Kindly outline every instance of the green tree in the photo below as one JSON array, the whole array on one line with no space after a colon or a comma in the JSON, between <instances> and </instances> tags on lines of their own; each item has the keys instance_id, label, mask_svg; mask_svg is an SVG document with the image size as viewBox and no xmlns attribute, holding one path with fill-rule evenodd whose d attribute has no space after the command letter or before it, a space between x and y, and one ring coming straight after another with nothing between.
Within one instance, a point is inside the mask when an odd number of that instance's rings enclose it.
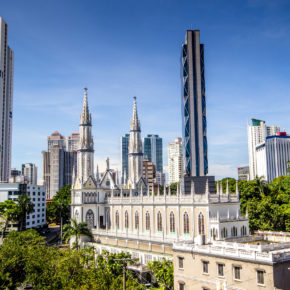
<instances>
[{"instance_id":1,"label":"green tree","mask_svg":"<svg viewBox=\"0 0 290 290\"><path fill-rule=\"evenodd\" d=\"M24 224L26 219L26 215L32 213L34 209L34 205L32 201L31 200L30 196L26 195L20 195L17 200L18 207L19 211L19 220L20 226L19 228L21 232L24 228Z\"/></svg>"},{"instance_id":2,"label":"green tree","mask_svg":"<svg viewBox=\"0 0 290 290\"><path fill-rule=\"evenodd\" d=\"M158 289L173 289L174 282L173 269L173 262L169 260L163 259L163 261L157 261L149 262L147 266L153 274L155 277L160 288Z\"/></svg>"},{"instance_id":3,"label":"green tree","mask_svg":"<svg viewBox=\"0 0 290 290\"><path fill-rule=\"evenodd\" d=\"M81 235L87 236L88 237L92 239L93 237L92 233L91 232L89 228L88 230L87 224L84 222L79 223L74 219L70 219L71 223L72 224L67 224L64 226L64 230L63 239L64 239L66 243L73 237L75 238L75 240L73 244L73 248L79 250L80 247L79 242Z\"/></svg>"},{"instance_id":4,"label":"green tree","mask_svg":"<svg viewBox=\"0 0 290 290\"><path fill-rule=\"evenodd\" d=\"M12 223L17 221L19 216L19 208L17 203L11 200L7 200L3 202L0 202L0 216L2 231L1 237L3 242L5 233L6 233L9 223Z\"/></svg>"},{"instance_id":5,"label":"green tree","mask_svg":"<svg viewBox=\"0 0 290 290\"><path fill-rule=\"evenodd\" d=\"M177 188L179 184L178 182L174 183L171 183L170 186L170 190L172 195L176 195L177 193Z\"/></svg>"}]
</instances>

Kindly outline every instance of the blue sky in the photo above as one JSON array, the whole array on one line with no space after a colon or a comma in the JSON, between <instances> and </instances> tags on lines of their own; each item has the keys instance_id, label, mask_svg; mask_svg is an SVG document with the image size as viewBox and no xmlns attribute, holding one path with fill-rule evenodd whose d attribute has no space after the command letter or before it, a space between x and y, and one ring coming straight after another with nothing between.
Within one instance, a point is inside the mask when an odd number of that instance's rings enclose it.
<instances>
[{"instance_id":1,"label":"blue sky","mask_svg":"<svg viewBox=\"0 0 290 290\"><path fill-rule=\"evenodd\" d=\"M167 165L167 144L177 136L181 136L181 110L180 51L186 29L200 29L201 41L205 44L206 84L209 152L209 173L221 177L237 175L237 167L248 164L247 143L247 121L252 117L264 119L271 125L279 125L289 131L290 112L290 2L281 0L190 1L152 0L94 1L59 0L41 1L37 0L17 1L1 1L0 15L9 24L9 44L15 53L14 115L13 126L13 147L12 166L18 168L25 162L34 162L41 168L41 151L47 148L46 137L56 130L67 136L78 129L84 87L88 87L89 102L93 117L93 132L95 144L95 158L100 167L104 169L106 156L110 157L112 167L120 167L120 137L128 132L132 108L132 97L136 95L143 134L159 134L164 139L164 164Z\"/></svg>"}]
</instances>

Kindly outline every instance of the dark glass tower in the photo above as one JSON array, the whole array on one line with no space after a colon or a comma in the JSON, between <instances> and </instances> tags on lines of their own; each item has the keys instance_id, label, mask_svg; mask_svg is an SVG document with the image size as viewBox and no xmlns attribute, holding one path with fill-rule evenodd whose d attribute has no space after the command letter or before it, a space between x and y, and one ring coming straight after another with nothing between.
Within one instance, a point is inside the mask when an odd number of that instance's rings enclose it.
<instances>
[{"instance_id":1,"label":"dark glass tower","mask_svg":"<svg viewBox=\"0 0 290 290\"><path fill-rule=\"evenodd\" d=\"M186 33L185 42L182 46L182 56L181 60L182 70L182 105L184 152L184 156L185 174L188 176L203 176L208 173L207 140L206 107L204 68L204 45L200 43L200 30L188 30Z\"/></svg>"},{"instance_id":2,"label":"dark glass tower","mask_svg":"<svg viewBox=\"0 0 290 290\"><path fill-rule=\"evenodd\" d=\"M122 136L121 139L121 153L122 171L122 175L121 179L122 185L128 177L128 157L129 139L130 134L125 134L125 136Z\"/></svg>"},{"instance_id":3,"label":"dark glass tower","mask_svg":"<svg viewBox=\"0 0 290 290\"><path fill-rule=\"evenodd\" d=\"M163 172L163 161L162 138L157 135L150 134L145 137L143 142L144 146L144 159L146 159L154 163L156 167L156 171L161 172Z\"/></svg>"}]
</instances>

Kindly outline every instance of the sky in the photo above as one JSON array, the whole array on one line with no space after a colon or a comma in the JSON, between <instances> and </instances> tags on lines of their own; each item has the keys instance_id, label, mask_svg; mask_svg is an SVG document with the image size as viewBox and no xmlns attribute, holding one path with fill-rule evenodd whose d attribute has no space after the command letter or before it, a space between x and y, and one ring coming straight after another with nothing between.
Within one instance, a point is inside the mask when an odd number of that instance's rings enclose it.
<instances>
[{"instance_id":1,"label":"sky","mask_svg":"<svg viewBox=\"0 0 290 290\"><path fill-rule=\"evenodd\" d=\"M157 134L163 138L163 156L165 168L167 164L167 146L175 137L182 136L181 113L181 92L180 63L181 47L187 29L199 29L205 48L205 67L208 135L209 173L219 179L225 177L237 177L237 167L248 165L247 136L247 121L254 117L264 120L270 125L279 125L290 132L290 113L290 0L218 0L175 0L113 0L100 1L90 0L52 0L48 1L30 0L8 1L0 0L0 15L8 24L8 42L15 54L12 156L12 168L20 168L22 163L37 163L41 178L42 157L40 152L47 149L47 136L57 130L66 137L78 128L83 98L83 88L87 86L90 109L92 113L95 150L95 161L101 169L105 169L105 158L110 157L110 167L120 169L120 137L129 131L129 125L132 114L133 96L137 96L138 113L141 121L142 135Z\"/></svg>"}]
</instances>

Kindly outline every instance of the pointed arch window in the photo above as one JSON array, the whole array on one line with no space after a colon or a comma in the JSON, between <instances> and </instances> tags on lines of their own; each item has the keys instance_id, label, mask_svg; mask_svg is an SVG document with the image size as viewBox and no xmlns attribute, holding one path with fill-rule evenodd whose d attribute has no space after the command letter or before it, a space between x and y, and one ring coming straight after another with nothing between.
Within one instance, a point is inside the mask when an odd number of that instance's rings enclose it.
<instances>
[{"instance_id":1,"label":"pointed arch window","mask_svg":"<svg viewBox=\"0 0 290 290\"><path fill-rule=\"evenodd\" d=\"M86 216L86 222L89 229L92 229L94 226L94 214L92 210L91 209L87 211Z\"/></svg>"},{"instance_id":2,"label":"pointed arch window","mask_svg":"<svg viewBox=\"0 0 290 290\"><path fill-rule=\"evenodd\" d=\"M135 213L135 230L139 230L139 214L137 210Z\"/></svg>"},{"instance_id":3,"label":"pointed arch window","mask_svg":"<svg viewBox=\"0 0 290 290\"><path fill-rule=\"evenodd\" d=\"M119 229L119 213L120 212L116 211L115 218L116 228Z\"/></svg>"},{"instance_id":4,"label":"pointed arch window","mask_svg":"<svg viewBox=\"0 0 290 290\"><path fill-rule=\"evenodd\" d=\"M223 228L221 232L221 236L222 238L226 238L227 236L227 229L225 228Z\"/></svg>"},{"instance_id":5,"label":"pointed arch window","mask_svg":"<svg viewBox=\"0 0 290 290\"><path fill-rule=\"evenodd\" d=\"M247 228L244 226L242 226L241 231L241 236L246 236L247 234Z\"/></svg>"},{"instance_id":6,"label":"pointed arch window","mask_svg":"<svg viewBox=\"0 0 290 290\"><path fill-rule=\"evenodd\" d=\"M203 234L202 235L204 234L204 216L201 212L198 217L198 230L199 234Z\"/></svg>"},{"instance_id":7,"label":"pointed arch window","mask_svg":"<svg viewBox=\"0 0 290 290\"><path fill-rule=\"evenodd\" d=\"M172 211L170 214L170 231L171 233L175 233L175 219L174 214Z\"/></svg>"},{"instance_id":8,"label":"pointed arch window","mask_svg":"<svg viewBox=\"0 0 290 290\"><path fill-rule=\"evenodd\" d=\"M160 210L157 214L157 231L161 232L162 230L162 216Z\"/></svg>"},{"instance_id":9,"label":"pointed arch window","mask_svg":"<svg viewBox=\"0 0 290 290\"><path fill-rule=\"evenodd\" d=\"M128 211L125 211L125 228L128 229L129 227L129 222Z\"/></svg>"},{"instance_id":10,"label":"pointed arch window","mask_svg":"<svg viewBox=\"0 0 290 290\"><path fill-rule=\"evenodd\" d=\"M237 228L234 226L231 230L231 236L236 237L237 235Z\"/></svg>"},{"instance_id":11,"label":"pointed arch window","mask_svg":"<svg viewBox=\"0 0 290 290\"><path fill-rule=\"evenodd\" d=\"M189 234L189 217L187 212L185 212L183 216L184 228L184 234Z\"/></svg>"},{"instance_id":12,"label":"pointed arch window","mask_svg":"<svg viewBox=\"0 0 290 290\"><path fill-rule=\"evenodd\" d=\"M150 215L148 211L146 213L146 230L149 231L150 229Z\"/></svg>"}]
</instances>

